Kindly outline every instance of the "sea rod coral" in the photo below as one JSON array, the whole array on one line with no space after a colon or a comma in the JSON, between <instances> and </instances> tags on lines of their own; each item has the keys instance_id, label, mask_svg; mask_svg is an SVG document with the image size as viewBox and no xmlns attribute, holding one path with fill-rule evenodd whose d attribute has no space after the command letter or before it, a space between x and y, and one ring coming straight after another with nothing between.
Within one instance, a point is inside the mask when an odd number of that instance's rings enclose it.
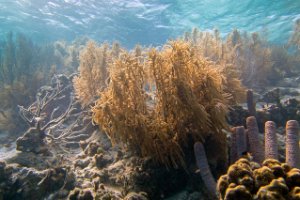
<instances>
[{"instance_id":1,"label":"sea rod coral","mask_svg":"<svg viewBox=\"0 0 300 200\"><path fill-rule=\"evenodd\" d=\"M222 73L221 67L196 54L196 49L187 42L179 40L168 43L160 51L151 48L146 59L141 59L133 53L125 52L109 66L109 83L106 89L101 92L93 110L93 119L110 137L113 143L122 141L132 150L142 156L149 156L168 166L185 167L184 148L189 144L198 141L204 143L210 141L217 150L210 151L208 146L208 161L214 160L215 165L224 165L226 161L226 150L225 135L221 130L227 127L226 116L230 100L234 100L234 96L225 90L227 83ZM240 85L236 84L231 90L233 94Z\"/></svg>"}]
</instances>

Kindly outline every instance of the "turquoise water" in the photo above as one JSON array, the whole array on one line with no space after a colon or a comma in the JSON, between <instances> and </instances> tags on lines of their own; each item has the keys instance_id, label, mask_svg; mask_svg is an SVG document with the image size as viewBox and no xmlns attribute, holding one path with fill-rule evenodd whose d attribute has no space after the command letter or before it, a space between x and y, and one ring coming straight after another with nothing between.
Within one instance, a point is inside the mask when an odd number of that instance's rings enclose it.
<instances>
[{"instance_id":1,"label":"turquoise water","mask_svg":"<svg viewBox=\"0 0 300 200\"><path fill-rule=\"evenodd\" d=\"M8 31L21 32L31 37L37 41L71 40L81 36L87 36L100 42L107 41L120 41L124 46L131 47L137 43L145 45L159 45L163 43L168 39L177 37L186 31L190 31L194 27L198 27L203 30L209 29L218 28L223 35L229 32L234 28L249 32L258 31L263 31L268 37L270 41L278 43L284 43L288 38L292 30L294 21L300 17L300 0L244 0L240 1L224 0L117 0L21 0L14 1L10 0L0 0L0 36L3 37Z\"/></svg>"}]
</instances>

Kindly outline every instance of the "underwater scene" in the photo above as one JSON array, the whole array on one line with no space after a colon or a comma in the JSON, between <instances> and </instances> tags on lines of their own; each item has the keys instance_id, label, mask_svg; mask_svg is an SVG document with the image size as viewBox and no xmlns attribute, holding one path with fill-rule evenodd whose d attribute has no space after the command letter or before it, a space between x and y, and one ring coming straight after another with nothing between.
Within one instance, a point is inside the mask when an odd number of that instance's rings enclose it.
<instances>
[{"instance_id":1,"label":"underwater scene","mask_svg":"<svg viewBox=\"0 0 300 200\"><path fill-rule=\"evenodd\" d=\"M300 152L299 145L300 101L300 0L245 0L241 1L217 0L0 0L0 200L233 200L300 200Z\"/></svg>"}]
</instances>

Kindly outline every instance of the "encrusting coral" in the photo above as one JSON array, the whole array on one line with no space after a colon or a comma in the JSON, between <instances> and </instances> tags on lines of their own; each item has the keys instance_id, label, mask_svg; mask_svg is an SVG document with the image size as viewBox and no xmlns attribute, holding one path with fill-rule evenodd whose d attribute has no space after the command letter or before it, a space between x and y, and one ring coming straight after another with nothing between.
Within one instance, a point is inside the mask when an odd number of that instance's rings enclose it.
<instances>
[{"instance_id":1,"label":"encrusting coral","mask_svg":"<svg viewBox=\"0 0 300 200\"><path fill-rule=\"evenodd\" d=\"M248 159L242 158L230 166L227 172L227 174L220 177L217 184L217 190L219 195L219 199L224 199L228 200L237 199L250 199L248 200L257 199L296 199L297 195L299 195L300 175L299 169L293 168L284 163L280 163L280 162L274 159L269 159L265 160L259 168L256 167L260 165L258 163L254 163Z\"/></svg>"},{"instance_id":2,"label":"encrusting coral","mask_svg":"<svg viewBox=\"0 0 300 200\"><path fill-rule=\"evenodd\" d=\"M195 48L187 42L179 41L171 42L163 47L161 51L153 49L149 50L147 58L142 59L134 53L123 52L109 67L109 83L107 89L100 93L96 105L93 109L93 119L109 136L113 142L123 141L133 150L143 156L150 156L166 166L185 166L182 148L191 142L199 141L204 143L209 136L214 143L214 151L206 151L212 153L217 152L215 156L208 155L209 158L214 158L219 163L226 164L226 153L225 135L221 130L227 127L225 119L230 99L235 100L231 94L225 92L226 80L222 73L221 67L197 55ZM236 84L231 90L232 94L241 86Z\"/></svg>"},{"instance_id":3,"label":"encrusting coral","mask_svg":"<svg viewBox=\"0 0 300 200\"><path fill-rule=\"evenodd\" d=\"M272 158L278 158L278 151L276 129L275 123L271 121L265 122L265 159L267 160L261 161L264 159L261 155L258 160L255 156L258 154L256 149L260 149L258 131L256 127L256 120L253 116L247 118L247 123L248 129L251 127L247 132L250 145L249 153L253 155L253 157L248 155L244 156L230 166L227 171L227 174L221 176L218 181L217 186L217 191L220 199L238 199L243 197L243 199L299 199L300 174L300 170L292 167L298 167L299 155L298 122L295 120L288 121L286 125L286 163L282 163L275 159ZM231 143L231 147L236 151L238 145L236 139L236 130L232 136L233 143ZM236 157L231 153L232 160ZM238 129L244 127L235 127L234 130ZM252 144L254 148L250 148ZM257 160L260 162L253 162Z\"/></svg>"}]
</instances>

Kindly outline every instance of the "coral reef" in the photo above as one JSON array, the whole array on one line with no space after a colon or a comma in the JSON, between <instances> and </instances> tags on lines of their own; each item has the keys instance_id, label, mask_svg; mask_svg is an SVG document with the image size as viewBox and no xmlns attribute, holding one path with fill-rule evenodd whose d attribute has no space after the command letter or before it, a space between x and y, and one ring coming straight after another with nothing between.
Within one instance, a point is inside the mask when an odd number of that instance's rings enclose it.
<instances>
[{"instance_id":1,"label":"coral reef","mask_svg":"<svg viewBox=\"0 0 300 200\"><path fill-rule=\"evenodd\" d=\"M30 128L25 132L23 136L19 137L16 142L17 146L16 145L17 150L25 152L43 153L47 152L49 148L58 152L59 151L63 152L72 146L76 146L79 147L79 141L89 138L95 129L92 123L91 117L87 116L87 111L81 110L77 102L74 101L74 97L72 83L72 75L68 77L64 75L55 75L52 79L52 85L41 87L36 97L36 101L27 108L20 106L20 114L25 121L29 124ZM61 124L65 123L69 125L67 128Z\"/></svg>"},{"instance_id":2,"label":"coral reef","mask_svg":"<svg viewBox=\"0 0 300 200\"><path fill-rule=\"evenodd\" d=\"M18 105L27 106L35 99L35 95L37 91L41 86L49 83L55 72L62 72L66 73L67 64L69 67L70 62L63 63L71 57L68 49L72 48L72 62L75 66L78 61L77 55L81 45L76 44L60 46L52 44L38 45L33 43L31 39L21 34L17 34L9 33L4 41L0 42L0 49L4 49L0 53L0 100L1 98L0 107L0 130L9 132L9 133L18 135L20 132L25 131L27 127L23 120L20 117L18 113ZM57 54L59 48L60 52L65 51L64 57L61 57Z\"/></svg>"},{"instance_id":3,"label":"coral reef","mask_svg":"<svg viewBox=\"0 0 300 200\"><path fill-rule=\"evenodd\" d=\"M185 164L182 147L189 143L189 140L205 142L208 135L214 143L215 147L220 148L217 154L207 156L215 160L217 164L226 164L225 136L221 130L227 127L225 118L231 98L234 102L233 96L227 93L222 85L227 85L226 80L217 66L196 55L196 50L188 43L179 40L171 42L163 48L160 52L154 49L150 50L146 59L140 59L133 53L125 53L120 56L109 69L110 81L107 89L100 93L100 97L93 109L93 120L107 133L114 143L121 141L127 144L133 150L143 156L150 156L167 166L184 166ZM236 85L230 90L233 94L240 85ZM206 151L214 154L215 151Z\"/></svg>"},{"instance_id":4,"label":"coral reef","mask_svg":"<svg viewBox=\"0 0 300 200\"><path fill-rule=\"evenodd\" d=\"M177 199L216 199L216 189L221 199L299 199L300 183L300 170L292 167L299 167L298 123L300 103L295 99L282 100L282 95L291 93L286 89L274 89L257 98L258 94L267 90L258 90L260 85L273 83L284 77L292 76L296 70L291 65L297 58L297 50L288 52L286 47L269 46L257 33L241 35L236 29L223 41L216 29L213 34L194 29L192 33L185 35L185 41L180 40L172 41L160 48L147 49L138 45L131 52L121 48L119 43L98 45L94 42L90 42L83 48L81 40L70 44L60 41L43 48L39 52L43 62L35 58L35 48L30 41L21 37L14 42L11 36L7 39L5 53L0 56L1 78L0 97L4 99L0 104L0 128L13 129L11 121L18 111L22 119L29 124L29 128L16 142L17 153L5 158L6 162L0 161L0 199L142 199L165 199L176 193ZM44 80L36 85L37 94L29 90L26 80L35 76ZM215 179L227 169L228 153L232 164L216 184ZM247 100L239 76L244 84L255 89L247 91ZM296 79L287 80L287 87L299 85ZM265 157L286 160L287 164L271 159L263 161ZM41 74L33 74L32 67L43 70ZM52 75L54 71L63 71L66 75ZM247 104L235 105L242 100L248 104L248 110L244 110ZM25 102L9 102L12 97ZM17 108L13 113L10 109L10 104ZM79 74L71 74L78 66ZM21 66L26 66L29 70L25 73ZM281 126L287 122L286 131ZM234 126L230 134L229 124ZM94 127L92 120L101 128ZM263 108L258 110L259 105L265 104ZM47 86L38 87L47 82ZM26 99L21 99L26 92ZM16 96L12 91L21 94ZM258 133L264 130L265 135ZM263 151L263 140L266 147ZM49 57L42 56L46 52ZM263 103L254 101L260 99ZM46 78L50 74L53 78Z\"/></svg>"},{"instance_id":5,"label":"coral reef","mask_svg":"<svg viewBox=\"0 0 300 200\"><path fill-rule=\"evenodd\" d=\"M74 174L73 174L65 168L60 167L58 168L51 168L44 170L40 171L30 168L23 167L19 167L15 165L8 165L4 162L0 162L0 183L1 181L0 190L0 199L41 199L47 197L50 199L57 199L58 197L62 198L67 196L69 190L73 189L75 184Z\"/></svg>"}]
</instances>

